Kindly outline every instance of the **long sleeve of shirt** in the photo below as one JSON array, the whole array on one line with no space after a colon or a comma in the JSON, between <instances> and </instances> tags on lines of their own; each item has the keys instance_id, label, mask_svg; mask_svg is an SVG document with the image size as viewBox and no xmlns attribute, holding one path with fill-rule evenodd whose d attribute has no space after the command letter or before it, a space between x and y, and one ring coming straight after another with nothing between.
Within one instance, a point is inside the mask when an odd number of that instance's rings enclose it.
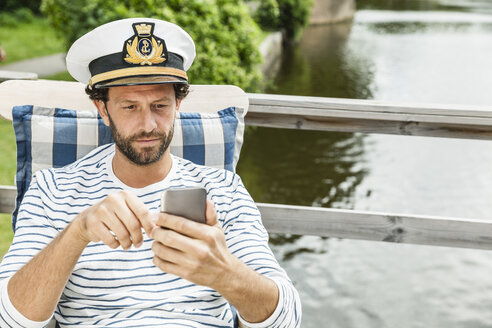
<instances>
[{"instance_id":1,"label":"long sleeve of shirt","mask_svg":"<svg viewBox=\"0 0 492 328\"><path fill-rule=\"evenodd\" d=\"M12 275L21 268L59 233L49 222L46 218L45 213L40 205L41 199L36 179L33 179L30 189L26 194L22 205L19 212L18 229L8 253L4 257L1 264L0 269L0 327L31 328L45 327L52 318L42 322L32 321L27 318L16 309L10 300L8 292L8 283Z\"/></svg>"}]
</instances>

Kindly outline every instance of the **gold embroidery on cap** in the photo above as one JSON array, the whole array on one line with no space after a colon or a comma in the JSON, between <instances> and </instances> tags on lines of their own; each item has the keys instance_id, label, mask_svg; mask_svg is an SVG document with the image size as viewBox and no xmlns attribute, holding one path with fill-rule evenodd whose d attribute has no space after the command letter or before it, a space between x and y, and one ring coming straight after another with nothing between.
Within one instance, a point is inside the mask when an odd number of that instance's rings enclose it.
<instances>
[{"instance_id":1,"label":"gold embroidery on cap","mask_svg":"<svg viewBox=\"0 0 492 328\"><path fill-rule=\"evenodd\" d=\"M127 40L126 45L126 53L125 61L132 64L149 65L163 63L166 59L164 54L163 56L163 45L161 40L157 40L151 35L152 25L141 23L143 24L135 25L135 29L138 35L137 35L131 40Z\"/></svg>"}]
</instances>

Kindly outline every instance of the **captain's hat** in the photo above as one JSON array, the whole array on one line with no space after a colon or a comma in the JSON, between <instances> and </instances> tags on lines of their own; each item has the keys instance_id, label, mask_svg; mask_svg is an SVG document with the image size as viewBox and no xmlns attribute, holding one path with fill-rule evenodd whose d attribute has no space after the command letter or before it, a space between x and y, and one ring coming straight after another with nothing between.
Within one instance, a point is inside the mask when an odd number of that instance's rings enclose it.
<instances>
[{"instance_id":1,"label":"captain's hat","mask_svg":"<svg viewBox=\"0 0 492 328\"><path fill-rule=\"evenodd\" d=\"M151 18L130 18L115 21L102 25L84 35L74 42L69 50L66 58L67 68L70 74L78 81L90 85L95 88L129 85L170 83L187 83L188 79L186 72L191 65L195 57L195 46L192 39L187 32L173 23Z\"/></svg>"}]
</instances>

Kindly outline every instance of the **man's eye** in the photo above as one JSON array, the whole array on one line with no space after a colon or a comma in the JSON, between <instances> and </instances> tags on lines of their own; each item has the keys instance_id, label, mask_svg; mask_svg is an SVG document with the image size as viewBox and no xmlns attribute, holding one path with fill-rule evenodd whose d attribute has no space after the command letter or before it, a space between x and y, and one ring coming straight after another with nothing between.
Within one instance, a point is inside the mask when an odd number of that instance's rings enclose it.
<instances>
[{"instance_id":1,"label":"man's eye","mask_svg":"<svg viewBox=\"0 0 492 328\"><path fill-rule=\"evenodd\" d=\"M163 104L155 104L154 107L156 109L163 109L167 108L167 105Z\"/></svg>"},{"instance_id":2,"label":"man's eye","mask_svg":"<svg viewBox=\"0 0 492 328\"><path fill-rule=\"evenodd\" d=\"M123 108L130 110L131 110L135 109L135 105L128 105L130 106L126 106Z\"/></svg>"}]
</instances>

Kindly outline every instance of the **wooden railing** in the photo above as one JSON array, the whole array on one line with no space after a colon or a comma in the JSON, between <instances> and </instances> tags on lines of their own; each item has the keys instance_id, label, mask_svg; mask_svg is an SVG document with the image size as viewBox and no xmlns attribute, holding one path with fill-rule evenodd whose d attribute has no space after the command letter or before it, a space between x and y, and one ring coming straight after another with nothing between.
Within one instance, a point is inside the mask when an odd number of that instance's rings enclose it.
<instances>
[{"instance_id":1,"label":"wooden railing","mask_svg":"<svg viewBox=\"0 0 492 328\"><path fill-rule=\"evenodd\" d=\"M404 135L477 139L492 139L492 109L467 106L403 105L365 100L359 100L256 94L249 94L250 107L246 119L246 125L269 127L314 130L393 134ZM363 212L359 211L257 203L268 232L332 237L415 244L488 249L492 249L492 222L455 218L449 218L388 213ZM0 186L0 213L9 213L13 209L16 191L14 187Z\"/></svg>"},{"instance_id":2,"label":"wooden railing","mask_svg":"<svg viewBox=\"0 0 492 328\"><path fill-rule=\"evenodd\" d=\"M246 124L256 126L298 129L328 131L373 133L420 136L443 137L475 139L492 139L492 108L469 106L398 104L366 100L276 95L260 94L249 94L250 107L246 117Z\"/></svg>"}]
</instances>

